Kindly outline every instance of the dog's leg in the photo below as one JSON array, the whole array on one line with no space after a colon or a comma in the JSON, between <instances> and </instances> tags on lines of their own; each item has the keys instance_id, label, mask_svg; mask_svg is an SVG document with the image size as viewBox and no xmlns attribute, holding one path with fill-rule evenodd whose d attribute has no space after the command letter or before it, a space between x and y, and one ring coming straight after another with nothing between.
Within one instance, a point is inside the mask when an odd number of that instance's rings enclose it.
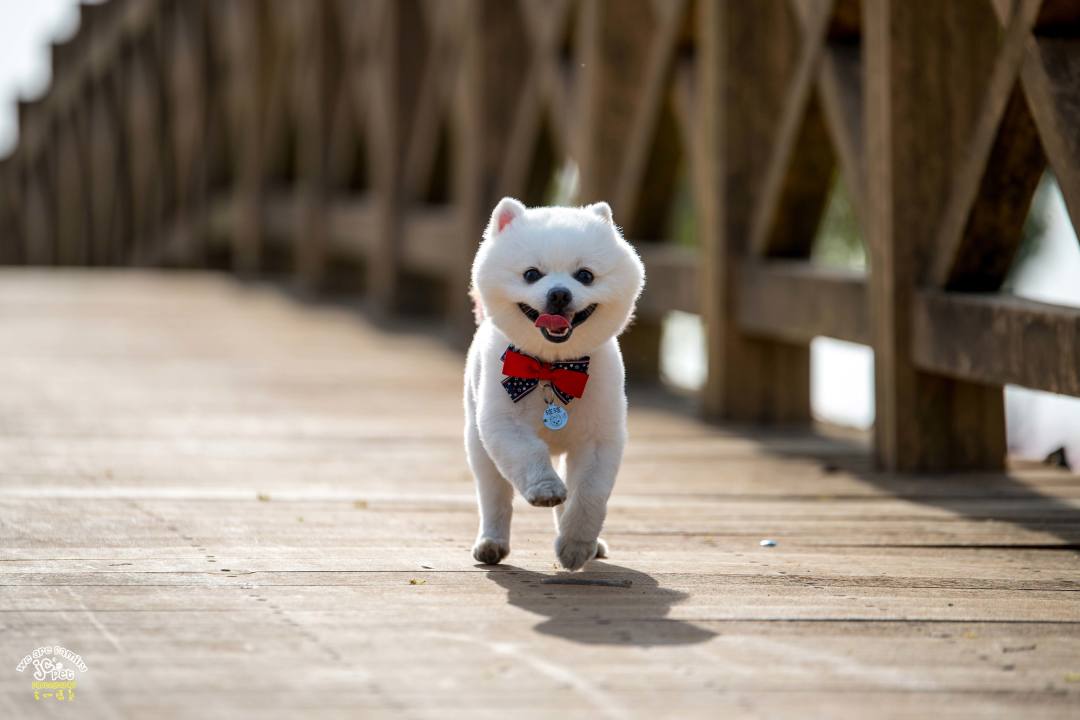
<instances>
[{"instance_id":1,"label":"dog's leg","mask_svg":"<svg viewBox=\"0 0 1080 720\"><path fill-rule=\"evenodd\" d=\"M606 515L606 507L622 457L623 443L609 441L587 444L571 452L567 458L569 497L564 510L558 517L558 535L554 544L560 564L570 570L576 570L595 557L607 557L607 548L598 537Z\"/></svg>"},{"instance_id":2,"label":"dog's leg","mask_svg":"<svg viewBox=\"0 0 1080 720\"><path fill-rule=\"evenodd\" d=\"M609 547L607 542L604 538L598 537L596 543L595 559L605 559L609 557ZM562 516L566 508L566 503L553 508L553 514L556 532L558 535Z\"/></svg>"},{"instance_id":3,"label":"dog's leg","mask_svg":"<svg viewBox=\"0 0 1080 720\"><path fill-rule=\"evenodd\" d=\"M509 544L512 513L513 488L500 473L482 445L476 424L470 423L466 428L466 452L469 465L475 478L480 520L477 538L473 548L473 556L479 562L485 564L497 564L509 554L510 548Z\"/></svg>"},{"instance_id":4,"label":"dog's leg","mask_svg":"<svg viewBox=\"0 0 1080 720\"><path fill-rule=\"evenodd\" d=\"M507 478L531 505L549 507L562 503L567 497L566 486L552 467L548 446L536 434L531 427L502 415L498 421L479 425L480 434L484 447L502 475Z\"/></svg>"}]
</instances>

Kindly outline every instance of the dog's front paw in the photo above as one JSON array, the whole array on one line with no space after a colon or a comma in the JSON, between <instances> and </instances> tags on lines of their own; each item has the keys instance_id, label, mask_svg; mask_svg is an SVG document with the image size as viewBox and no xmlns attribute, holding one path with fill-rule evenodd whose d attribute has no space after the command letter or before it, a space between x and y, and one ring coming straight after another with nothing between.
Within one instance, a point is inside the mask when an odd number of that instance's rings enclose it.
<instances>
[{"instance_id":1,"label":"dog's front paw","mask_svg":"<svg viewBox=\"0 0 1080 720\"><path fill-rule=\"evenodd\" d=\"M598 556L598 544L597 540L585 541L566 539L560 537L556 539L555 548L559 563L568 570L575 571L581 568L590 560Z\"/></svg>"},{"instance_id":2,"label":"dog's front paw","mask_svg":"<svg viewBox=\"0 0 1080 720\"><path fill-rule=\"evenodd\" d=\"M509 554L510 550L508 542L491 538L481 537L476 542L473 547L472 552L474 559L478 562L487 565L493 565L497 564Z\"/></svg>"},{"instance_id":3,"label":"dog's front paw","mask_svg":"<svg viewBox=\"0 0 1080 720\"><path fill-rule=\"evenodd\" d=\"M556 476L552 475L535 482L528 486L522 494L531 505L541 507L551 507L559 505L565 501L567 496L567 490L565 484Z\"/></svg>"}]
</instances>

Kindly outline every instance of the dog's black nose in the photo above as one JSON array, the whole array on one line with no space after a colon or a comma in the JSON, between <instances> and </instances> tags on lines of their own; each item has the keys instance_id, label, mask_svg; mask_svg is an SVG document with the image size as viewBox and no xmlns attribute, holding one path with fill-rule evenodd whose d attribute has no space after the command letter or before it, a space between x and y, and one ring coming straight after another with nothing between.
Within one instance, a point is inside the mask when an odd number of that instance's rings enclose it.
<instances>
[{"instance_id":1,"label":"dog's black nose","mask_svg":"<svg viewBox=\"0 0 1080 720\"><path fill-rule=\"evenodd\" d=\"M559 314L572 303L572 294L567 288L560 286L555 286L550 289L547 294L547 311L552 314Z\"/></svg>"}]
</instances>

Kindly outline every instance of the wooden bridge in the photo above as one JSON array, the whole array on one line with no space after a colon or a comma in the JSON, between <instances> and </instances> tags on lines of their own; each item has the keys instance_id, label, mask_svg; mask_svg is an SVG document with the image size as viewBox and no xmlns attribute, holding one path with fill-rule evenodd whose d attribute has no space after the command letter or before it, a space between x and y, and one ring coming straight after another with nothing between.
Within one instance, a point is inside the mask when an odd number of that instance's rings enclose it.
<instances>
[{"instance_id":1,"label":"wooden bridge","mask_svg":"<svg viewBox=\"0 0 1080 720\"><path fill-rule=\"evenodd\" d=\"M1080 310L1024 300L1001 291L1039 178L1051 171L1075 225L1080 203L1080 5L1070 0L304 0L114 0L82 7L79 33L53 48L54 83L41 99L19 103L20 144L1 164L0 372L0 650L12 663L37 646L65 643L88 661L76 701L88 717L374 715L817 715L1074 715L1080 699L1079 487L1071 474L1006 458L1002 386L1010 384L1080 396ZM459 445L461 345L471 331L466 270L491 207L504 194L532 203L607 199L648 266L648 291L624 346L633 382L631 444L606 531L615 553L581 577L604 585L554 585L547 514L520 509L510 567L474 567L466 549L474 531L472 493ZM871 437L811 426L809 341L824 335L874 348L876 421ZM707 332L708 383L693 399L659 388L661 322L672 310L700 314ZM822 216L835 183L846 186L870 269L826 268L811 255ZM0 671L0 713L16 718L41 711L23 675Z\"/></svg>"},{"instance_id":2,"label":"wooden bridge","mask_svg":"<svg viewBox=\"0 0 1080 720\"><path fill-rule=\"evenodd\" d=\"M39 646L61 644L81 654L87 663L70 710L83 718L501 717L806 717L923 716L932 710L956 716L1074 717L1080 701L1080 489L1074 476L1054 467L1018 466L1005 475L903 476L873 470L863 438L708 426L650 390L632 392L631 441L605 528L612 555L572 577L614 585L556 585L550 512L517 504L511 557L500 567L477 566L469 553L476 528L475 499L460 440L460 354L421 333L380 331L345 307L307 303L279 290L213 275L56 271L0 273L0 412L0 716L45 717L16 661Z\"/></svg>"}]
</instances>

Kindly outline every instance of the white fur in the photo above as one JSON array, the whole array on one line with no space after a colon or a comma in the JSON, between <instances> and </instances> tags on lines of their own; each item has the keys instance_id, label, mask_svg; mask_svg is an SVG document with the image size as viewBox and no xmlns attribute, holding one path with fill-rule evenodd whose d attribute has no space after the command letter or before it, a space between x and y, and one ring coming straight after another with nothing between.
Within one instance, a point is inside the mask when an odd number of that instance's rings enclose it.
<instances>
[{"instance_id":1,"label":"white fur","mask_svg":"<svg viewBox=\"0 0 1080 720\"><path fill-rule=\"evenodd\" d=\"M574 571L594 557L607 555L599 535L627 437L623 361L615 338L628 323L645 278L642 262L614 225L606 202L582 208L526 208L513 198L504 198L496 207L472 267L473 291L484 313L469 350L465 375L465 448L476 481L481 523L473 554L479 562L496 563L508 554L514 488L532 505L556 506L556 554L562 566ZM514 404L502 385L501 356L509 344L546 362L590 356L589 379L583 396L568 405L569 423L556 432L543 427L544 392L541 386ZM596 303L598 308L586 321L575 327L568 342L550 343L518 307L519 301L543 312L548 290L557 284L572 290L572 313ZM596 279L585 287L572 277L581 268L589 269ZM546 274L541 280L529 285L522 275L531 266ZM553 468L553 459L559 461L561 475Z\"/></svg>"}]
</instances>

